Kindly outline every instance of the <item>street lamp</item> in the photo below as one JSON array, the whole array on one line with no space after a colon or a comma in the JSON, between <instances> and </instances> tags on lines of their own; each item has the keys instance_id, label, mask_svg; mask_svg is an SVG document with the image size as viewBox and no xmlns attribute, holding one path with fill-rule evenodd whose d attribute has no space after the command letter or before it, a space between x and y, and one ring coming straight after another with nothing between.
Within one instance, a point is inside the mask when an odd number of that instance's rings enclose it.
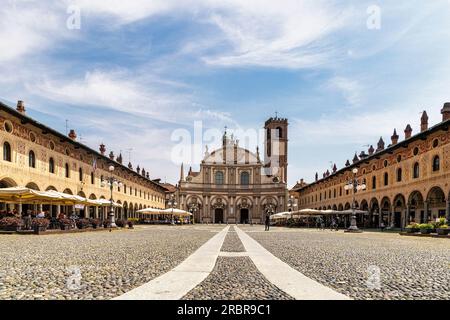
<instances>
[{"instance_id":1,"label":"street lamp","mask_svg":"<svg viewBox=\"0 0 450 320\"><path fill-rule=\"evenodd\" d=\"M274 210L272 202L271 204L270 202L266 211L269 215L270 216L274 214Z\"/></svg>"},{"instance_id":2,"label":"street lamp","mask_svg":"<svg viewBox=\"0 0 450 320\"><path fill-rule=\"evenodd\" d=\"M170 198L168 201L168 206L172 208L172 213L171 222L172 226L174 223L173 215L173 211L174 209L177 205L176 199L175 198L173 193L172 195L171 193Z\"/></svg>"},{"instance_id":3,"label":"street lamp","mask_svg":"<svg viewBox=\"0 0 450 320\"><path fill-rule=\"evenodd\" d=\"M192 223L195 223L195 217L198 210L198 207L196 205L192 205L190 209L190 213L192 214Z\"/></svg>"},{"instance_id":4,"label":"street lamp","mask_svg":"<svg viewBox=\"0 0 450 320\"><path fill-rule=\"evenodd\" d=\"M101 181L101 186L104 187L109 186L111 195L110 201L111 205L111 207L109 215L109 223L110 227L117 227L115 223L114 207L113 194L113 190L114 186L120 187L120 189L123 185L122 182L121 182L115 178L112 174L115 169L115 168L112 164L108 169L111 174L110 176L105 179Z\"/></svg>"},{"instance_id":5,"label":"street lamp","mask_svg":"<svg viewBox=\"0 0 450 320\"><path fill-rule=\"evenodd\" d=\"M357 167L352 170L353 174L353 178L343 187L347 191L351 189L352 191L352 211L351 224L347 230L345 231L352 232L363 232L357 227L356 218L356 202L355 198L356 192L367 189L366 188L366 184L365 186L364 181L359 181L356 177L358 171Z\"/></svg>"},{"instance_id":6,"label":"street lamp","mask_svg":"<svg viewBox=\"0 0 450 320\"><path fill-rule=\"evenodd\" d=\"M295 200L293 195L290 195L289 199L288 200L288 208L289 208L288 210L289 212L294 211L294 207L297 207L297 203L295 203Z\"/></svg>"}]
</instances>

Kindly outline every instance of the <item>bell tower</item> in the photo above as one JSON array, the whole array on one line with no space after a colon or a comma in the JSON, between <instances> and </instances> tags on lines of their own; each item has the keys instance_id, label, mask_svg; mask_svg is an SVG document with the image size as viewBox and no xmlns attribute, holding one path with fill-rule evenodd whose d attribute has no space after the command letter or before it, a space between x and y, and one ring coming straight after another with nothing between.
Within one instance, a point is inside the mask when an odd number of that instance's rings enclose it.
<instances>
[{"instance_id":1,"label":"bell tower","mask_svg":"<svg viewBox=\"0 0 450 320\"><path fill-rule=\"evenodd\" d=\"M288 137L288 119L279 117L277 112L276 116L268 119L265 123L264 130L265 128L265 173L268 175L272 175L280 177L282 182L287 182Z\"/></svg>"}]
</instances>

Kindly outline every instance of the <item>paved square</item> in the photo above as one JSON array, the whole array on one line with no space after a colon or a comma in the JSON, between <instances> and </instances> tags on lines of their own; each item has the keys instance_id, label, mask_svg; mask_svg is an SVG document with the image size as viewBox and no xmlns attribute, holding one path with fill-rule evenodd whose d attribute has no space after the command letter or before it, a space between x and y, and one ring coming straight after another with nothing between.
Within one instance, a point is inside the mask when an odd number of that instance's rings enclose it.
<instances>
[{"instance_id":1,"label":"paved square","mask_svg":"<svg viewBox=\"0 0 450 320\"><path fill-rule=\"evenodd\" d=\"M32 236L14 235L0 235L0 299L110 299L128 291L174 268L198 248L224 227L214 226L138 226L133 230L125 230L53 235ZM78 274L77 268L79 268L81 289L76 289ZM68 288L67 283L72 279L72 289Z\"/></svg>"},{"instance_id":2,"label":"paved square","mask_svg":"<svg viewBox=\"0 0 450 320\"><path fill-rule=\"evenodd\" d=\"M346 234L342 231L336 232L307 229L272 228L266 233L263 226L190 225L186 226L138 226L133 230L126 230L38 236L0 235L0 299L103 299L120 298L125 292L130 299L164 298L185 299L328 299L449 299L450 267L450 242L446 239L404 237L394 233L365 232L361 234ZM183 288L173 282L181 276L191 279ZM193 279L200 271L204 276ZM168 292L161 293L162 288Z\"/></svg>"},{"instance_id":3,"label":"paved square","mask_svg":"<svg viewBox=\"0 0 450 320\"><path fill-rule=\"evenodd\" d=\"M240 227L277 257L305 275L321 283L355 299L450 299L449 285L450 281L450 243L448 239L426 238L400 236L396 233L365 232L360 234L348 234L341 231L321 231L313 229L281 228L273 228L268 232L264 232L262 226ZM380 289L376 288L376 269L370 266L378 267L380 271Z\"/></svg>"}]
</instances>

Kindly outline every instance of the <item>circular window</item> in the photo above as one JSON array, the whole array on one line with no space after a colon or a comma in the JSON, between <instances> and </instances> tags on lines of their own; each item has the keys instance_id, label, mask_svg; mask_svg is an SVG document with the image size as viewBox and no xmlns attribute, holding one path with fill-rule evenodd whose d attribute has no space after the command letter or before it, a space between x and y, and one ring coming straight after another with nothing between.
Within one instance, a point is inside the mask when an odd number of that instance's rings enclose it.
<instances>
[{"instance_id":1,"label":"circular window","mask_svg":"<svg viewBox=\"0 0 450 320\"><path fill-rule=\"evenodd\" d=\"M383 165L384 163L384 167L387 167L388 165L388 161L386 160L385 159Z\"/></svg>"},{"instance_id":2,"label":"circular window","mask_svg":"<svg viewBox=\"0 0 450 320\"><path fill-rule=\"evenodd\" d=\"M401 162L402 158L401 155L398 155L397 158L397 162Z\"/></svg>"},{"instance_id":3,"label":"circular window","mask_svg":"<svg viewBox=\"0 0 450 320\"><path fill-rule=\"evenodd\" d=\"M49 147L52 151L53 150L55 149L55 145L53 141L50 141L49 143Z\"/></svg>"},{"instance_id":4,"label":"circular window","mask_svg":"<svg viewBox=\"0 0 450 320\"><path fill-rule=\"evenodd\" d=\"M13 126L11 122L9 121L5 121L4 124L4 128L6 132L11 133L13 130Z\"/></svg>"},{"instance_id":5,"label":"circular window","mask_svg":"<svg viewBox=\"0 0 450 320\"><path fill-rule=\"evenodd\" d=\"M415 147L413 151L413 153L415 156L418 155L419 151L419 148L417 147Z\"/></svg>"},{"instance_id":6,"label":"circular window","mask_svg":"<svg viewBox=\"0 0 450 320\"><path fill-rule=\"evenodd\" d=\"M30 141L34 143L36 140L36 135L32 132L31 131L29 135Z\"/></svg>"},{"instance_id":7,"label":"circular window","mask_svg":"<svg viewBox=\"0 0 450 320\"><path fill-rule=\"evenodd\" d=\"M433 142L433 148L436 148L439 144L439 143L438 139L434 139Z\"/></svg>"}]
</instances>

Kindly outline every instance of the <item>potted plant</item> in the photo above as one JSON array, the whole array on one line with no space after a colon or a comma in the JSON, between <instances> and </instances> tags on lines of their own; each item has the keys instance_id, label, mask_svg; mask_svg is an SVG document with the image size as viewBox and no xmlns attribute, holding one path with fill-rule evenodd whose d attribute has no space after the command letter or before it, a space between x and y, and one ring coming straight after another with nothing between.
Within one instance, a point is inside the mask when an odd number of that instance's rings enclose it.
<instances>
[{"instance_id":1,"label":"potted plant","mask_svg":"<svg viewBox=\"0 0 450 320\"><path fill-rule=\"evenodd\" d=\"M42 232L47 230L48 226L49 226L50 222L48 219L44 218L34 218L32 221L32 227L36 234L37 233Z\"/></svg>"},{"instance_id":2,"label":"potted plant","mask_svg":"<svg viewBox=\"0 0 450 320\"><path fill-rule=\"evenodd\" d=\"M117 227L121 227L121 228L125 227L125 222L124 220L118 219L116 222Z\"/></svg>"},{"instance_id":3,"label":"potted plant","mask_svg":"<svg viewBox=\"0 0 450 320\"><path fill-rule=\"evenodd\" d=\"M90 223L94 229L95 229L101 225L101 221L98 219L93 218L89 219Z\"/></svg>"},{"instance_id":4,"label":"potted plant","mask_svg":"<svg viewBox=\"0 0 450 320\"><path fill-rule=\"evenodd\" d=\"M91 223L89 219L81 218L83 219L79 219L76 221L76 225L78 229L86 229L90 227L91 225Z\"/></svg>"},{"instance_id":5,"label":"potted plant","mask_svg":"<svg viewBox=\"0 0 450 320\"><path fill-rule=\"evenodd\" d=\"M72 227L72 220L66 218L63 218L59 219L59 222L61 230L70 230Z\"/></svg>"},{"instance_id":6,"label":"potted plant","mask_svg":"<svg viewBox=\"0 0 450 320\"><path fill-rule=\"evenodd\" d=\"M438 235L445 235L449 234L449 229L446 218L445 217L441 217L435 222L435 226L436 232Z\"/></svg>"},{"instance_id":7,"label":"potted plant","mask_svg":"<svg viewBox=\"0 0 450 320\"><path fill-rule=\"evenodd\" d=\"M105 221L104 219L102 223L104 228L107 228L109 226L109 222L106 218Z\"/></svg>"},{"instance_id":8,"label":"potted plant","mask_svg":"<svg viewBox=\"0 0 450 320\"><path fill-rule=\"evenodd\" d=\"M133 224L134 224L132 220L128 220L127 223L129 228L132 229L134 228Z\"/></svg>"},{"instance_id":9,"label":"potted plant","mask_svg":"<svg viewBox=\"0 0 450 320\"><path fill-rule=\"evenodd\" d=\"M425 224L421 224L419 225L420 233L423 234L430 234L431 232L434 228L434 226L432 224L428 223L423 223Z\"/></svg>"},{"instance_id":10,"label":"potted plant","mask_svg":"<svg viewBox=\"0 0 450 320\"><path fill-rule=\"evenodd\" d=\"M450 230L448 225L442 225L437 228L436 229L437 234L440 235L448 235L450 231Z\"/></svg>"},{"instance_id":11,"label":"potted plant","mask_svg":"<svg viewBox=\"0 0 450 320\"><path fill-rule=\"evenodd\" d=\"M19 230L22 225L23 224L22 219L14 217L5 217L0 220L0 229L7 231L15 231Z\"/></svg>"},{"instance_id":12,"label":"potted plant","mask_svg":"<svg viewBox=\"0 0 450 320\"><path fill-rule=\"evenodd\" d=\"M420 231L419 224L415 223L412 223L405 227L407 233L416 233Z\"/></svg>"}]
</instances>

